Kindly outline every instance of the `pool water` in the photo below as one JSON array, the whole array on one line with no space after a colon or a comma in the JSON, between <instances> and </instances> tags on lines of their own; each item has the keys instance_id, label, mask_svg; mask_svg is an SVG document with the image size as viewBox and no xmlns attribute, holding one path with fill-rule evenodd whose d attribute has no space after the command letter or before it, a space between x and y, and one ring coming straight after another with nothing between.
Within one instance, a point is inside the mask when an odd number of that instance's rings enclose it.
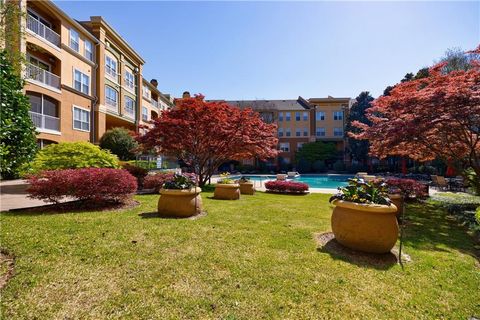
<instances>
[{"instance_id":1,"label":"pool water","mask_svg":"<svg viewBox=\"0 0 480 320\"><path fill-rule=\"evenodd\" d=\"M300 175L299 177L291 179L286 180L291 181L306 183L312 188L323 188L334 189L348 185L347 180L354 177L353 175L332 175L325 174L321 175ZM258 181L275 180L277 176L267 175L243 175L243 177L247 178L253 181ZM235 176L234 179L240 178L242 176Z\"/></svg>"}]
</instances>

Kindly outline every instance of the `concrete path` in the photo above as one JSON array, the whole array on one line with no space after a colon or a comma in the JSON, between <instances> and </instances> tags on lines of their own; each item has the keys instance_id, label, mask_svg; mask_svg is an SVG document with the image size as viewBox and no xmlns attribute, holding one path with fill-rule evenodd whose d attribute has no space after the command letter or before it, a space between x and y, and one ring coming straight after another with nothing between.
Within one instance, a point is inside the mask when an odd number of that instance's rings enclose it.
<instances>
[{"instance_id":1,"label":"concrete path","mask_svg":"<svg viewBox=\"0 0 480 320\"><path fill-rule=\"evenodd\" d=\"M0 211L7 211L11 209L24 208L28 207L41 206L47 204L43 201L34 199L27 198L27 194L26 190L28 186L27 182L24 180L9 180L5 181L0 181Z\"/></svg>"}]
</instances>

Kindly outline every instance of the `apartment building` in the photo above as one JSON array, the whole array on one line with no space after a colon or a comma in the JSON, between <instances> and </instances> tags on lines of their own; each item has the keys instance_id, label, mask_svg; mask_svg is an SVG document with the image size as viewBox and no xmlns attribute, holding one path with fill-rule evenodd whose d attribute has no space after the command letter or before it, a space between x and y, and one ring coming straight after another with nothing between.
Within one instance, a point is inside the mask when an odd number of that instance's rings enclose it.
<instances>
[{"instance_id":1,"label":"apartment building","mask_svg":"<svg viewBox=\"0 0 480 320\"><path fill-rule=\"evenodd\" d=\"M26 36L19 41L18 48L26 57L24 76L26 80L25 91L30 100L32 107L30 114L37 129L39 146L66 141L89 141L97 143L106 130L116 127L123 127L138 132L140 125L159 115L161 111L173 106L173 101L169 96L161 93L154 84L145 81L142 75L144 60L102 17L94 16L87 21L77 21L66 14L51 1L10 0L20 6L25 15L21 23ZM147 102L145 86L149 87L150 93Z\"/></svg>"},{"instance_id":2,"label":"apartment building","mask_svg":"<svg viewBox=\"0 0 480 320\"><path fill-rule=\"evenodd\" d=\"M163 94L159 91L158 86L158 81L155 79L150 80L142 79L142 94L141 111L140 124L143 126L152 126L150 121L155 119L159 116L161 112L167 110L173 106L173 99L168 95ZM146 129L142 128L139 130L142 131Z\"/></svg>"},{"instance_id":3,"label":"apartment building","mask_svg":"<svg viewBox=\"0 0 480 320\"><path fill-rule=\"evenodd\" d=\"M353 101L349 98L334 98L330 96L326 98L314 98L307 100L301 97L295 100L257 100L225 101L230 105L240 108L251 108L259 113L263 120L268 123L275 123L277 126L277 131L279 142L278 146L279 154L274 165L290 165L294 166L296 153L305 143L317 141L334 142L340 152L344 152L345 148L344 128L345 126L345 116ZM243 163L254 165L253 160L249 160Z\"/></svg>"}]
</instances>

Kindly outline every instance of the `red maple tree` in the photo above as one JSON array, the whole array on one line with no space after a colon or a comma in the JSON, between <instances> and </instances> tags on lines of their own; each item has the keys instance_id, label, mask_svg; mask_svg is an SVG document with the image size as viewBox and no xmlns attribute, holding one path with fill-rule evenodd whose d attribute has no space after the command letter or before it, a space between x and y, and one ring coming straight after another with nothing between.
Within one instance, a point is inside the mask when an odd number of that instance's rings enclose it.
<instances>
[{"instance_id":1,"label":"red maple tree","mask_svg":"<svg viewBox=\"0 0 480 320\"><path fill-rule=\"evenodd\" d=\"M177 99L175 108L166 111L153 121L153 127L145 134L137 138L144 149L153 150L160 154L177 157L188 165L193 167L198 177L199 185L203 187L221 164L231 160L249 159L255 157L261 160L265 160L276 156L277 150L276 125L263 122L258 114L250 109L241 110L231 106L224 102L206 102L203 96L198 95L193 98Z\"/></svg>"},{"instance_id":2,"label":"red maple tree","mask_svg":"<svg viewBox=\"0 0 480 320\"><path fill-rule=\"evenodd\" d=\"M359 139L368 139L370 143L370 154L382 158L392 155L404 156L421 161L426 161L438 158L457 165L463 170L469 169L474 171L477 175L467 175L476 190L480 193L480 64L478 60L472 59L469 70L458 70L447 73L443 72L444 62L431 67L427 77L398 84L392 89L389 95L382 96L373 101L371 108L367 109L367 118L373 123L369 126L359 122L352 123L363 131L358 134L349 133L353 137ZM470 52L480 54L480 47Z\"/></svg>"}]
</instances>

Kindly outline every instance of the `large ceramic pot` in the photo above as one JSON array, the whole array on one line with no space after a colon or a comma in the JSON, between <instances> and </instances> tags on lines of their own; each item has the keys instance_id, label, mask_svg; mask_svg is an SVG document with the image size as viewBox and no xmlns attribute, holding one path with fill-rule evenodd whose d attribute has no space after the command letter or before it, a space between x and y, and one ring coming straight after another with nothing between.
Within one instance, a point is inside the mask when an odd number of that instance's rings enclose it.
<instances>
[{"instance_id":1,"label":"large ceramic pot","mask_svg":"<svg viewBox=\"0 0 480 320\"><path fill-rule=\"evenodd\" d=\"M239 183L240 187L240 193L243 194L250 195L254 195L255 191L254 185L253 182L241 182Z\"/></svg>"},{"instance_id":2,"label":"large ceramic pot","mask_svg":"<svg viewBox=\"0 0 480 320\"><path fill-rule=\"evenodd\" d=\"M336 200L332 203L336 206L333 211L331 222L332 230L337 241L343 245L352 249L372 253L387 253L393 248L397 240L399 228L396 217L397 207L393 204L389 206L385 205L361 204L340 200Z\"/></svg>"},{"instance_id":3,"label":"large ceramic pot","mask_svg":"<svg viewBox=\"0 0 480 320\"><path fill-rule=\"evenodd\" d=\"M389 194L388 196L392 202L397 208L397 212L396 213L397 215L401 215L403 210L404 204L404 199L402 195L400 194Z\"/></svg>"},{"instance_id":4,"label":"large ceramic pot","mask_svg":"<svg viewBox=\"0 0 480 320\"><path fill-rule=\"evenodd\" d=\"M166 216L179 217L189 217L197 214L201 212L203 207L201 195L201 188L196 187L196 188L187 189L183 190L173 189L161 189L160 192L161 195L158 202L158 210L159 214Z\"/></svg>"},{"instance_id":5,"label":"large ceramic pot","mask_svg":"<svg viewBox=\"0 0 480 320\"><path fill-rule=\"evenodd\" d=\"M214 199L231 200L238 200L240 197L240 185L238 184L216 184L214 192Z\"/></svg>"}]
</instances>

